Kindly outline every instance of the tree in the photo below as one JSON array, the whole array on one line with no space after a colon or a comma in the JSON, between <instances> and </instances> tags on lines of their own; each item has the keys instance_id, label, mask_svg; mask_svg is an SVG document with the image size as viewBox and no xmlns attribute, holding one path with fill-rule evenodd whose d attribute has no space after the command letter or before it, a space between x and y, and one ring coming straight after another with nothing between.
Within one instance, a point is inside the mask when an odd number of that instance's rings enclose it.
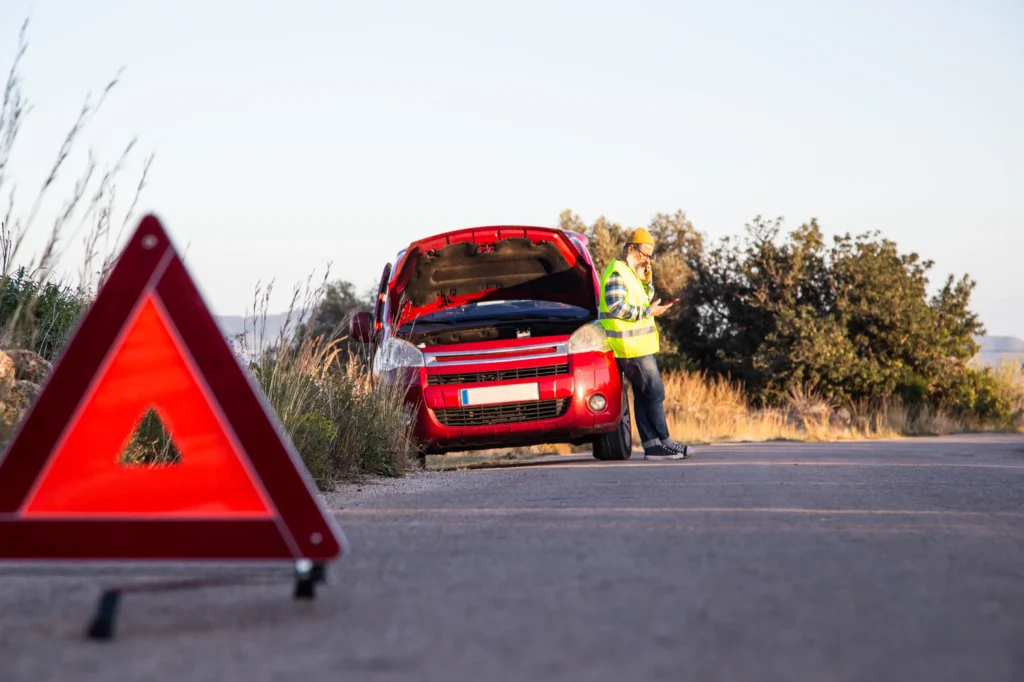
<instances>
[{"instance_id":1,"label":"tree","mask_svg":"<svg viewBox=\"0 0 1024 682\"><path fill-rule=\"evenodd\" d=\"M313 336L324 336L331 337L339 332L345 334L344 328L355 313L372 311L372 302L358 295L353 284L347 281L337 280L327 286L312 324L310 331Z\"/></svg>"},{"instance_id":2,"label":"tree","mask_svg":"<svg viewBox=\"0 0 1024 682\"><path fill-rule=\"evenodd\" d=\"M782 239L781 219L769 223L758 216L746 229L746 238L739 243L727 238L706 251L688 249L689 278L685 306L671 329L679 348L703 370L742 381L755 400L762 404L780 404L796 389L815 392L834 401L881 401L896 395L911 403L929 403L963 412L1000 414L1002 409L988 380L966 363L978 350L973 338L985 330L969 306L974 283L968 277L950 278L935 296L927 297L928 273L934 264L915 253L901 253L895 243L875 233L836 236L828 248L816 219L802 225Z\"/></svg>"},{"instance_id":3,"label":"tree","mask_svg":"<svg viewBox=\"0 0 1024 682\"><path fill-rule=\"evenodd\" d=\"M340 348L351 352L355 344L348 337L347 326L352 316L359 312L373 312L373 302L370 296L357 294L353 283L342 280L337 280L326 285L310 322L298 325L295 336L297 343L308 335L313 338L321 337L328 342L338 339Z\"/></svg>"},{"instance_id":4,"label":"tree","mask_svg":"<svg viewBox=\"0 0 1024 682\"><path fill-rule=\"evenodd\" d=\"M816 223L806 225L792 235L790 244L776 244L781 228L781 219L770 223L759 216L747 228L744 244L725 238L707 252L693 248L687 255L689 267L694 274L689 280L683 304L672 330L680 349L700 367L714 374L740 380L758 398L781 397L801 372L793 363L793 356L799 346L805 355L809 348L818 346L806 335L828 331L812 320L830 303L830 293L824 278L824 243Z\"/></svg>"},{"instance_id":5,"label":"tree","mask_svg":"<svg viewBox=\"0 0 1024 682\"><path fill-rule=\"evenodd\" d=\"M605 269L612 260L619 257L622 247L626 239L627 231L621 224L608 222L604 216L599 216L592 225L588 226L578 216L568 209L559 214L559 228L583 234L588 240L588 249L600 273Z\"/></svg>"},{"instance_id":6,"label":"tree","mask_svg":"<svg viewBox=\"0 0 1024 682\"><path fill-rule=\"evenodd\" d=\"M700 252L704 238L696 230L681 209L674 214L657 213L646 226L656 243L655 254L653 261L654 286L667 297L674 297L683 292L691 272L687 262L688 254ZM603 216L598 217L592 225L588 226L568 208L559 215L559 228L583 234L588 240L588 249L601 273L613 259L619 258L630 232L634 229L610 222Z\"/></svg>"}]
</instances>

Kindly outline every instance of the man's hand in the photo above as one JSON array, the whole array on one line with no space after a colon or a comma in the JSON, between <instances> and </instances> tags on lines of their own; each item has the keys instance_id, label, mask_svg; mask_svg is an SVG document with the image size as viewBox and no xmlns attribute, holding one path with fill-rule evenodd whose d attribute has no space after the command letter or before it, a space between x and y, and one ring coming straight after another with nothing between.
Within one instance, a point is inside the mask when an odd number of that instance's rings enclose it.
<instances>
[{"instance_id":1,"label":"man's hand","mask_svg":"<svg viewBox=\"0 0 1024 682\"><path fill-rule=\"evenodd\" d=\"M666 305L661 305L661 299L659 298L651 304L651 311L653 316L658 317L662 315L670 309L674 303L673 301Z\"/></svg>"}]
</instances>

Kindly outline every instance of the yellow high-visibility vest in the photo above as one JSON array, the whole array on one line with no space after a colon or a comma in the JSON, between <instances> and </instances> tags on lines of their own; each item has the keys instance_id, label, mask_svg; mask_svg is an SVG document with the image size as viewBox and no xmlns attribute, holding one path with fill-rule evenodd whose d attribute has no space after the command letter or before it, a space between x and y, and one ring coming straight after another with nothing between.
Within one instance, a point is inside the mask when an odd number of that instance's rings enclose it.
<instances>
[{"instance_id":1,"label":"yellow high-visibility vest","mask_svg":"<svg viewBox=\"0 0 1024 682\"><path fill-rule=\"evenodd\" d=\"M625 262L616 259L609 264L601 278L600 287L599 321L607 334L609 342L616 358L632 358L657 353L660 348L660 336L653 317L638 321L624 320L610 316L605 294L606 283L613 272L618 273L625 284L627 293L626 300L630 305L641 306L650 304L648 295L636 274Z\"/></svg>"}]
</instances>

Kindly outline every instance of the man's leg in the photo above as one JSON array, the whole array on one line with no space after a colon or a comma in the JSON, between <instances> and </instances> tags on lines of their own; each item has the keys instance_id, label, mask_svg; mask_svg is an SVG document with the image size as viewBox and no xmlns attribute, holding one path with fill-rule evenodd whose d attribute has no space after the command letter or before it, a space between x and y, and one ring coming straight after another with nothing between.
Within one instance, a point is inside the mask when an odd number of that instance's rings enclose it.
<instances>
[{"instance_id":1,"label":"man's leg","mask_svg":"<svg viewBox=\"0 0 1024 682\"><path fill-rule=\"evenodd\" d=\"M618 358L617 364L633 389L633 405L637 430L640 436L642 445L646 451L651 445L659 442L658 437L651 428L646 411L645 402L642 397L646 389L643 374L638 365L637 358Z\"/></svg>"},{"instance_id":2,"label":"man's leg","mask_svg":"<svg viewBox=\"0 0 1024 682\"><path fill-rule=\"evenodd\" d=\"M643 396L644 410L650 431L657 439L657 443L649 453L645 445L645 459L680 459L689 456L694 450L690 447L676 443L670 436L664 409L665 390L655 354L637 358L637 364L646 388Z\"/></svg>"},{"instance_id":3,"label":"man's leg","mask_svg":"<svg viewBox=\"0 0 1024 682\"><path fill-rule=\"evenodd\" d=\"M645 405L645 412L652 433L657 438L658 442L663 444L670 440L664 409L665 390L663 381L657 363L656 358L653 354L637 358L639 369L643 377L643 381L646 388L643 398Z\"/></svg>"},{"instance_id":4,"label":"man's leg","mask_svg":"<svg viewBox=\"0 0 1024 682\"><path fill-rule=\"evenodd\" d=\"M682 457L662 443L662 434L667 434L667 429L664 429L664 415L662 410L659 424L658 411L664 398L664 388L659 376L655 382L651 383L651 374L644 357L638 358L618 359L618 365L633 388L633 404L637 427L646 458L678 458ZM652 414L652 406L657 406Z\"/></svg>"}]
</instances>

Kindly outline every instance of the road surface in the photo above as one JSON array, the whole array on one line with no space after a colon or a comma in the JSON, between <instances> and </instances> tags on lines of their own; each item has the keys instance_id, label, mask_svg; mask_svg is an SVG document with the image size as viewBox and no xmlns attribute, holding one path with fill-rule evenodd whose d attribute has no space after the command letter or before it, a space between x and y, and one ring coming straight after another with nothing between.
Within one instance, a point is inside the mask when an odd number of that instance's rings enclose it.
<instances>
[{"instance_id":1,"label":"road surface","mask_svg":"<svg viewBox=\"0 0 1024 682\"><path fill-rule=\"evenodd\" d=\"M782 443L703 447L691 461L602 463L584 458L549 466L423 474L404 480L346 488L327 497L351 543L351 551L312 604L292 601L287 580L263 585L125 597L116 641L92 644L81 636L100 589L112 579L86 575L39 577L0 571L0 680L19 680L420 680L488 682L502 680L648 680L983 681L1024 680L1024 436L969 437L823 445Z\"/></svg>"}]
</instances>

